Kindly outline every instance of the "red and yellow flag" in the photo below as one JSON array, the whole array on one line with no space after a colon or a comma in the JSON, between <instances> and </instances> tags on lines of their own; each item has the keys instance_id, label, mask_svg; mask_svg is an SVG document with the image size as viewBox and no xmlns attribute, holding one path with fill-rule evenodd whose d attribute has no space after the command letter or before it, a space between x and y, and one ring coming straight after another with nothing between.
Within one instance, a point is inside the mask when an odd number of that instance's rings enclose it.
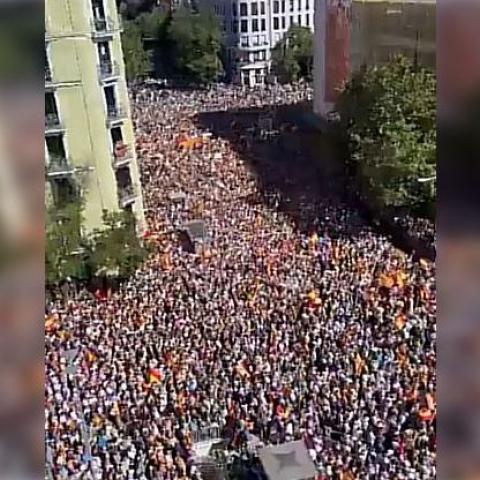
<instances>
[{"instance_id":1,"label":"red and yellow flag","mask_svg":"<svg viewBox=\"0 0 480 480\"><path fill-rule=\"evenodd\" d=\"M149 385L160 383L162 379L162 374L159 370L152 368L148 370L148 381Z\"/></svg>"}]
</instances>

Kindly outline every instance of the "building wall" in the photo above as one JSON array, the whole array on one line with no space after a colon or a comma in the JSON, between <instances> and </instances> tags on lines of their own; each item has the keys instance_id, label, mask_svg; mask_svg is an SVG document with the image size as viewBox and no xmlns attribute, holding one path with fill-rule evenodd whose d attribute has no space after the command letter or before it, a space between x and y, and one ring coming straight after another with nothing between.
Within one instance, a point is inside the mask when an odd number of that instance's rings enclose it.
<instances>
[{"instance_id":1,"label":"building wall","mask_svg":"<svg viewBox=\"0 0 480 480\"><path fill-rule=\"evenodd\" d=\"M352 30L351 53L352 69L356 70L363 64L377 64L387 62L396 54L402 54L414 61L416 59L420 64L435 69L436 35L436 7L435 2L423 1L408 2L394 1L376 1L354 0L352 4Z\"/></svg>"},{"instance_id":2,"label":"building wall","mask_svg":"<svg viewBox=\"0 0 480 480\"><path fill-rule=\"evenodd\" d=\"M316 0L315 25L314 96L314 111L320 115L327 115L332 109L344 82L363 65L373 65L387 62L397 54L402 54L429 68L435 68L436 10L436 0Z\"/></svg>"},{"instance_id":3,"label":"building wall","mask_svg":"<svg viewBox=\"0 0 480 480\"><path fill-rule=\"evenodd\" d=\"M48 89L54 93L58 113L64 129L64 144L68 161L76 168L75 181L79 183L85 200L85 229L91 230L102 225L102 213L104 209L114 211L120 208L115 170L113 166L113 146L109 129L106 122L106 105L103 87L108 84L100 82L99 71L99 56L96 42L92 37L92 28L93 13L90 0L46 0L46 52L53 78L52 87ZM131 147L132 156L129 166L132 182L137 188L138 195L132 205L132 209L136 216L140 229L144 226L143 208L138 168L135 155L133 129L129 113L129 106L120 36L120 25L114 0L104 0L105 15L113 22L113 34L109 41L110 55L119 75L108 82L115 87L117 103L125 109L127 114L121 123L123 141Z\"/></svg>"}]
</instances>

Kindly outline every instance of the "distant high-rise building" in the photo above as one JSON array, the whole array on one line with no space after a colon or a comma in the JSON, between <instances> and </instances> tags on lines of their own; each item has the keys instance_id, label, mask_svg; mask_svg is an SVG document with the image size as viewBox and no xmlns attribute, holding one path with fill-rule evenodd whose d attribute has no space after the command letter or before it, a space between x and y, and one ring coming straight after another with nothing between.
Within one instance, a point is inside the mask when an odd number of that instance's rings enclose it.
<instances>
[{"instance_id":1,"label":"distant high-rise building","mask_svg":"<svg viewBox=\"0 0 480 480\"><path fill-rule=\"evenodd\" d=\"M251 87L264 84L270 72L272 50L292 25L304 26L313 30L314 22L314 0L199 0L199 4L213 8L223 28L223 34L227 55L227 68L231 77L234 82Z\"/></svg>"},{"instance_id":2,"label":"distant high-rise building","mask_svg":"<svg viewBox=\"0 0 480 480\"><path fill-rule=\"evenodd\" d=\"M45 71L45 130L47 203L52 202L59 206L67 202L80 192L85 204L85 229L89 231L102 225L103 211L127 210L134 214L140 231L144 226L143 200L134 142L134 134L132 125L120 36L122 27L115 0L46 0Z\"/></svg>"}]
</instances>

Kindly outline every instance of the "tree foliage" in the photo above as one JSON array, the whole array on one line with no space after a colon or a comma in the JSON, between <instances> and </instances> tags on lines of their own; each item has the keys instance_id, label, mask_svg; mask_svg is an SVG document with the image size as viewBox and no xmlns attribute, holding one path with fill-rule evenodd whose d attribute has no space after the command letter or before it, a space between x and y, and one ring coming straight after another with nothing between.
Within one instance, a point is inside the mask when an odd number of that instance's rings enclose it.
<instances>
[{"instance_id":1,"label":"tree foliage","mask_svg":"<svg viewBox=\"0 0 480 480\"><path fill-rule=\"evenodd\" d=\"M433 182L419 183L418 178L434 177L436 168L436 80L433 74L424 69L416 69L406 58L398 57L391 63L362 70L347 84L337 104L342 126L347 131L352 164L360 182L360 187L370 200L378 206L414 208L434 201L435 194Z\"/></svg>"},{"instance_id":2,"label":"tree foliage","mask_svg":"<svg viewBox=\"0 0 480 480\"><path fill-rule=\"evenodd\" d=\"M98 275L117 276L121 278L125 278L132 274L145 257L146 253L145 249L141 244L135 232L135 221L132 214L125 212L104 212L104 224L103 228L95 231L92 236L92 240L94 245L91 255L88 261L91 266L93 272Z\"/></svg>"},{"instance_id":3,"label":"tree foliage","mask_svg":"<svg viewBox=\"0 0 480 480\"><path fill-rule=\"evenodd\" d=\"M88 241L82 237L83 209L81 202L71 202L60 208L54 206L50 206L47 211L46 222L46 237L45 260L46 280L47 284L55 284L69 277L80 280L85 279L88 275L88 268L83 258L83 254L88 251L89 247Z\"/></svg>"},{"instance_id":4,"label":"tree foliage","mask_svg":"<svg viewBox=\"0 0 480 480\"><path fill-rule=\"evenodd\" d=\"M170 18L168 14L163 10L159 8L155 8L150 12L142 12L135 20L140 30L142 37L162 41L166 39L167 30Z\"/></svg>"},{"instance_id":5,"label":"tree foliage","mask_svg":"<svg viewBox=\"0 0 480 480\"><path fill-rule=\"evenodd\" d=\"M104 212L104 227L88 235L82 233L83 215L83 204L78 201L67 204L61 208L52 206L47 210L45 259L46 267L46 285L57 285L70 278L74 281L82 281L89 282L96 276L112 276L125 278L132 274L146 256L147 251L141 243L135 232L135 222L132 214L124 212Z\"/></svg>"},{"instance_id":6,"label":"tree foliage","mask_svg":"<svg viewBox=\"0 0 480 480\"><path fill-rule=\"evenodd\" d=\"M169 38L172 43L175 54L176 64L178 71L199 84L207 84L215 81L222 70L221 63L219 56L221 45L221 30L217 19L212 12L204 10L196 12L186 7L180 7L173 15L169 29Z\"/></svg>"},{"instance_id":7,"label":"tree foliage","mask_svg":"<svg viewBox=\"0 0 480 480\"><path fill-rule=\"evenodd\" d=\"M122 34L122 45L127 79L131 81L141 77L147 76L152 70L151 53L145 50L142 39L142 32L140 26L134 21L124 21L124 30Z\"/></svg>"},{"instance_id":8,"label":"tree foliage","mask_svg":"<svg viewBox=\"0 0 480 480\"><path fill-rule=\"evenodd\" d=\"M290 83L302 79L311 80L312 76L313 62L313 34L309 28L300 26L292 25L285 35L276 45L272 52L272 67L274 72L282 83Z\"/></svg>"}]
</instances>

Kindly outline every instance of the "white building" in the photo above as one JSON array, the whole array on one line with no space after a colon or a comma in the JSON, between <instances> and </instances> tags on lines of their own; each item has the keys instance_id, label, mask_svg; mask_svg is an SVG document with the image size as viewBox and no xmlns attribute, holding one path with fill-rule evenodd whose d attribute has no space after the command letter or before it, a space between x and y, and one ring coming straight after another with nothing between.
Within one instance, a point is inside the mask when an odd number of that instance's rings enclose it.
<instances>
[{"instance_id":1,"label":"white building","mask_svg":"<svg viewBox=\"0 0 480 480\"><path fill-rule=\"evenodd\" d=\"M227 64L230 76L233 81L250 87L265 84L270 71L271 57L271 51L292 25L314 28L314 0L200 0L201 3L214 9L223 27L224 37L224 42L227 52Z\"/></svg>"}]
</instances>

